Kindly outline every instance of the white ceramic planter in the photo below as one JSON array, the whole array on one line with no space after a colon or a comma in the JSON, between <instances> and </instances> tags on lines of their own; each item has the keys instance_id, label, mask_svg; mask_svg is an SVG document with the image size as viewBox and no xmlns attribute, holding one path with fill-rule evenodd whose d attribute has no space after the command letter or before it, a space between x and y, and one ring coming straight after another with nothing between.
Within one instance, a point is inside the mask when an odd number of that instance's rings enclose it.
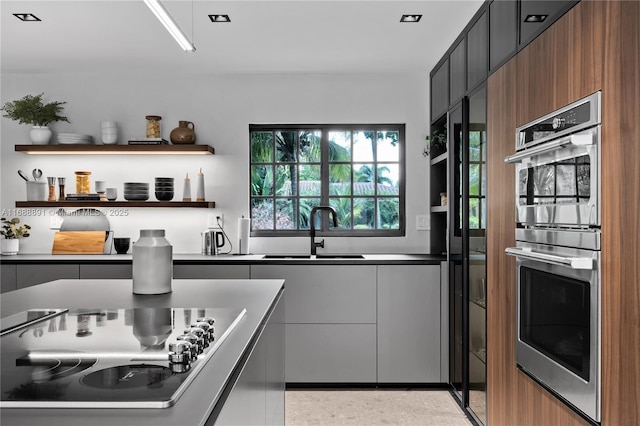
<instances>
[{"instance_id":1,"label":"white ceramic planter","mask_svg":"<svg viewBox=\"0 0 640 426\"><path fill-rule=\"evenodd\" d=\"M33 126L30 132L30 138L33 144L41 145L48 144L50 140L52 135L52 131L46 126Z\"/></svg>"},{"instance_id":2,"label":"white ceramic planter","mask_svg":"<svg viewBox=\"0 0 640 426\"><path fill-rule=\"evenodd\" d=\"M18 253L19 249L19 239L2 239L1 241L0 239L0 244L1 254L4 255L15 255Z\"/></svg>"}]
</instances>

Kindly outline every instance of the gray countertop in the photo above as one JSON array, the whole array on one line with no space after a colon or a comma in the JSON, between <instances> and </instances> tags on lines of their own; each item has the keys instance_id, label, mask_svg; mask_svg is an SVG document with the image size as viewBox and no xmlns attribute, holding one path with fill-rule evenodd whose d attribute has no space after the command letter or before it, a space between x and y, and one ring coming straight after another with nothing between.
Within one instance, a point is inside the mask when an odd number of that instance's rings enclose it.
<instances>
[{"instance_id":1,"label":"gray countertop","mask_svg":"<svg viewBox=\"0 0 640 426\"><path fill-rule=\"evenodd\" d=\"M173 254L174 264L410 264L414 263L429 264L438 264L447 258L441 255L417 254L364 254L363 259L343 258L288 258L282 259L264 258L264 254L234 255L216 255L188 254ZM115 254L109 255L62 255L40 254L21 254L13 256L2 256L0 262L7 264L31 263L35 264L58 263L86 263L97 264L102 263L127 264L131 263L132 257L130 253L122 255Z\"/></svg>"},{"instance_id":2,"label":"gray countertop","mask_svg":"<svg viewBox=\"0 0 640 426\"><path fill-rule=\"evenodd\" d=\"M2 425L30 426L34 425L63 426L107 426L126 425L147 426L203 425L227 383L228 378L284 286L284 280L173 280L173 293L161 295L133 295L131 280L60 280L0 295L1 316L5 317L32 308L106 308L161 307L246 307L246 315L204 367L174 406L163 409L32 409L4 408L0 411L0 421Z\"/></svg>"}]
</instances>

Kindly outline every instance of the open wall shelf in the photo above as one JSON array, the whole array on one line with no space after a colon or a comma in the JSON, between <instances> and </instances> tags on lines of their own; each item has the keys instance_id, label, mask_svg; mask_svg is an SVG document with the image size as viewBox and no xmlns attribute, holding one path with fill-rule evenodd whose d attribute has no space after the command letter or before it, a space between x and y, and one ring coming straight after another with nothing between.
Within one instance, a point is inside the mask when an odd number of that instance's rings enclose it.
<instances>
[{"instance_id":1,"label":"open wall shelf","mask_svg":"<svg viewBox=\"0 0 640 426\"><path fill-rule=\"evenodd\" d=\"M120 207L124 207L137 208L141 207L150 208L215 208L215 202L211 201L206 201L202 202L198 201L50 201L16 201L16 207L23 208L48 207L103 207L107 208Z\"/></svg>"},{"instance_id":2,"label":"open wall shelf","mask_svg":"<svg viewBox=\"0 0 640 426\"><path fill-rule=\"evenodd\" d=\"M140 155L214 155L214 147L207 145L198 145L194 144L176 145L165 144L157 145L100 145L78 144L70 144L68 145L15 145L15 151L27 154L60 155L93 155L100 154L104 155L108 154L127 155L135 154Z\"/></svg>"}]
</instances>

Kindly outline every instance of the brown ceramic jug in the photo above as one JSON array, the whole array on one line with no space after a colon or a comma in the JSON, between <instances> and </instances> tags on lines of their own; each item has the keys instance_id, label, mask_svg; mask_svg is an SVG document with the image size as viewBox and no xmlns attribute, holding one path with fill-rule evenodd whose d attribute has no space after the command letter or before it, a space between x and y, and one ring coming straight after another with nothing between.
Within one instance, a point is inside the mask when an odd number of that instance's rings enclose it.
<instances>
[{"instance_id":1,"label":"brown ceramic jug","mask_svg":"<svg viewBox=\"0 0 640 426\"><path fill-rule=\"evenodd\" d=\"M194 144L196 139L195 132L195 127L193 123L189 121L179 121L179 126L171 131L170 135L170 139L173 144Z\"/></svg>"}]
</instances>

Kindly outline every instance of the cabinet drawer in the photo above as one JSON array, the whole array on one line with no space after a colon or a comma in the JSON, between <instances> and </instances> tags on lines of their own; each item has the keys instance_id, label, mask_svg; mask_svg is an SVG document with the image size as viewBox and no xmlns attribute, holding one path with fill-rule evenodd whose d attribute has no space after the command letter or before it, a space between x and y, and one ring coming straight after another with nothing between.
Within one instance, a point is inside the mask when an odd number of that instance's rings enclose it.
<instances>
[{"instance_id":1,"label":"cabinet drawer","mask_svg":"<svg viewBox=\"0 0 640 426\"><path fill-rule=\"evenodd\" d=\"M58 264L36 265L24 264L26 265L17 265L17 288L19 289L59 279L79 279L79 264Z\"/></svg>"},{"instance_id":2,"label":"cabinet drawer","mask_svg":"<svg viewBox=\"0 0 640 426\"><path fill-rule=\"evenodd\" d=\"M80 279L132 279L132 264L114 264L110 265L104 264L80 264Z\"/></svg>"},{"instance_id":3,"label":"cabinet drawer","mask_svg":"<svg viewBox=\"0 0 640 426\"><path fill-rule=\"evenodd\" d=\"M251 278L276 279L285 279L285 300L286 308L285 323L376 323L376 267L372 265L355 266L351 265L252 265L251 270Z\"/></svg>"},{"instance_id":4,"label":"cabinet drawer","mask_svg":"<svg viewBox=\"0 0 640 426\"><path fill-rule=\"evenodd\" d=\"M250 279L250 265L173 265L173 277L176 279Z\"/></svg>"},{"instance_id":5,"label":"cabinet drawer","mask_svg":"<svg viewBox=\"0 0 640 426\"><path fill-rule=\"evenodd\" d=\"M2 293L15 290L17 289L17 265L13 264L0 264L0 277L1 291Z\"/></svg>"},{"instance_id":6,"label":"cabinet drawer","mask_svg":"<svg viewBox=\"0 0 640 426\"><path fill-rule=\"evenodd\" d=\"M285 324L285 378L287 383L376 383L376 324Z\"/></svg>"}]
</instances>

